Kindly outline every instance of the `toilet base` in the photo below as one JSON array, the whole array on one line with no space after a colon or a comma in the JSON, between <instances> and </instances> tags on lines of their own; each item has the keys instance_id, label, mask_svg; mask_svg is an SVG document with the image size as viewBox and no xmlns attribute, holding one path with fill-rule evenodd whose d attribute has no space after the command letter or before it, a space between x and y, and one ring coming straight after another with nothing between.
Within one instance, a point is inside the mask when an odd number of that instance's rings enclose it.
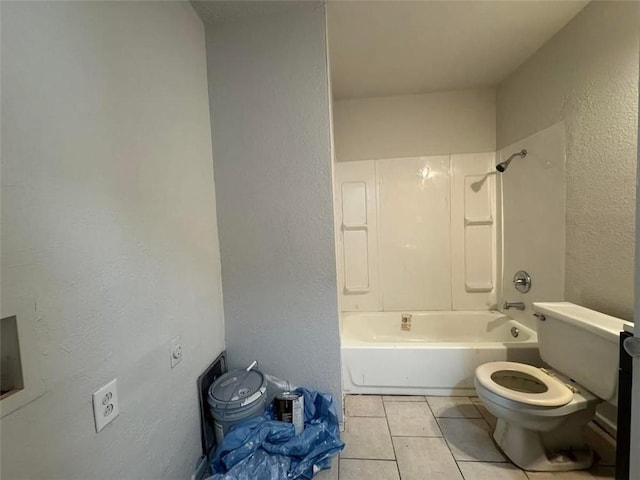
<instances>
[{"instance_id":1,"label":"toilet base","mask_svg":"<svg viewBox=\"0 0 640 480\"><path fill-rule=\"evenodd\" d=\"M500 419L499 418L493 436L498 445L512 462L522 469L530 471L565 471L587 469L593 464L593 451L583 444L578 448L545 447L542 432L526 429Z\"/></svg>"}]
</instances>

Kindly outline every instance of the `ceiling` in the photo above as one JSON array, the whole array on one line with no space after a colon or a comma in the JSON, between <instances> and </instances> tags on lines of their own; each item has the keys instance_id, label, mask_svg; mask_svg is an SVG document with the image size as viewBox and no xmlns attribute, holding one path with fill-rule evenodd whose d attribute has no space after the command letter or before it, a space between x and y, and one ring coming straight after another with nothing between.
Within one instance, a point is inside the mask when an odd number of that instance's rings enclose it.
<instances>
[{"instance_id":1,"label":"ceiling","mask_svg":"<svg viewBox=\"0 0 640 480\"><path fill-rule=\"evenodd\" d=\"M249 17L259 17L267 15L290 12L292 9L304 7L305 2L285 1L255 0L191 0L189 1L206 25L214 25L236 21L236 20Z\"/></svg>"},{"instance_id":2,"label":"ceiling","mask_svg":"<svg viewBox=\"0 0 640 480\"><path fill-rule=\"evenodd\" d=\"M576 15L589 2L585 1L475 1L329 1L327 8L332 85L336 99L412 94L496 85L529 57Z\"/></svg>"}]
</instances>

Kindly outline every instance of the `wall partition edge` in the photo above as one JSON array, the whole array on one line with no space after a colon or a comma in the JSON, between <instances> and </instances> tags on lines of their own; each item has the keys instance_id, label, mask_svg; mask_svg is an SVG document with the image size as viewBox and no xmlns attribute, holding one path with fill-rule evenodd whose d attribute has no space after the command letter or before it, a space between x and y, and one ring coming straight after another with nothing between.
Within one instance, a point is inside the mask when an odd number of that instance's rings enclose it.
<instances>
[{"instance_id":1,"label":"wall partition edge","mask_svg":"<svg viewBox=\"0 0 640 480\"><path fill-rule=\"evenodd\" d=\"M215 24L207 26L207 50L214 164L219 225L228 359L231 368L245 366L256 358L261 370L302 385L334 394L339 413L342 409L341 392L339 328L332 190L332 157L330 135L330 105L327 64L325 10L321 2L279 2L276 6L266 2L249 2L241 8L222 11Z\"/></svg>"}]
</instances>

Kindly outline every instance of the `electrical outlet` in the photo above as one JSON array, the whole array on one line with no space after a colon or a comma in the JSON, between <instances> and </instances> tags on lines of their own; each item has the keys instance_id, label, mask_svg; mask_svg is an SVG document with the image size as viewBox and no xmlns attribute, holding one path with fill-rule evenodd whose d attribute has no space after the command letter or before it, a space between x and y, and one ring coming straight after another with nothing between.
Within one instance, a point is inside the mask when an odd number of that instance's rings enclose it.
<instances>
[{"instance_id":1,"label":"electrical outlet","mask_svg":"<svg viewBox=\"0 0 640 480\"><path fill-rule=\"evenodd\" d=\"M100 432L104 427L116 418L119 414L119 406L117 392L117 379L114 379L92 394L94 415L96 432Z\"/></svg>"},{"instance_id":2,"label":"electrical outlet","mask_svg":"<svg viewBox=\"0 0 640 480\"><path fill-rule=\"evenodd\" d=\"M181 362L183 354L180 336L178 336L171 340L170 345L170 350L171 368L174 368L177 364Z\"/></svg>"}]
</instances>

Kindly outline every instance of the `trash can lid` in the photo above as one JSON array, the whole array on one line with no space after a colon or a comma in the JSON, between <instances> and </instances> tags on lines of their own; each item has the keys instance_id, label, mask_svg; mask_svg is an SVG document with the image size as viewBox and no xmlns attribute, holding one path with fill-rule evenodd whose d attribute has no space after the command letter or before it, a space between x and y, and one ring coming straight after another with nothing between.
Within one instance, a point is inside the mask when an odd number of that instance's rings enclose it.
<instances>
[{"instance_id":1,"label":"trash can lid","mask_svg":"<svg viewBox=\"0 0 640 480\"><path fill-rule=\"evenodd\" d=\"M211 386L209 390L208 403L212 408L222 410L229 410L241 408L254 402L259 399L266 391L267 381L263 374L257 370L252 370L248 371L240 369L228 372L217 379Z\"/></svg>"}]
</instances>

